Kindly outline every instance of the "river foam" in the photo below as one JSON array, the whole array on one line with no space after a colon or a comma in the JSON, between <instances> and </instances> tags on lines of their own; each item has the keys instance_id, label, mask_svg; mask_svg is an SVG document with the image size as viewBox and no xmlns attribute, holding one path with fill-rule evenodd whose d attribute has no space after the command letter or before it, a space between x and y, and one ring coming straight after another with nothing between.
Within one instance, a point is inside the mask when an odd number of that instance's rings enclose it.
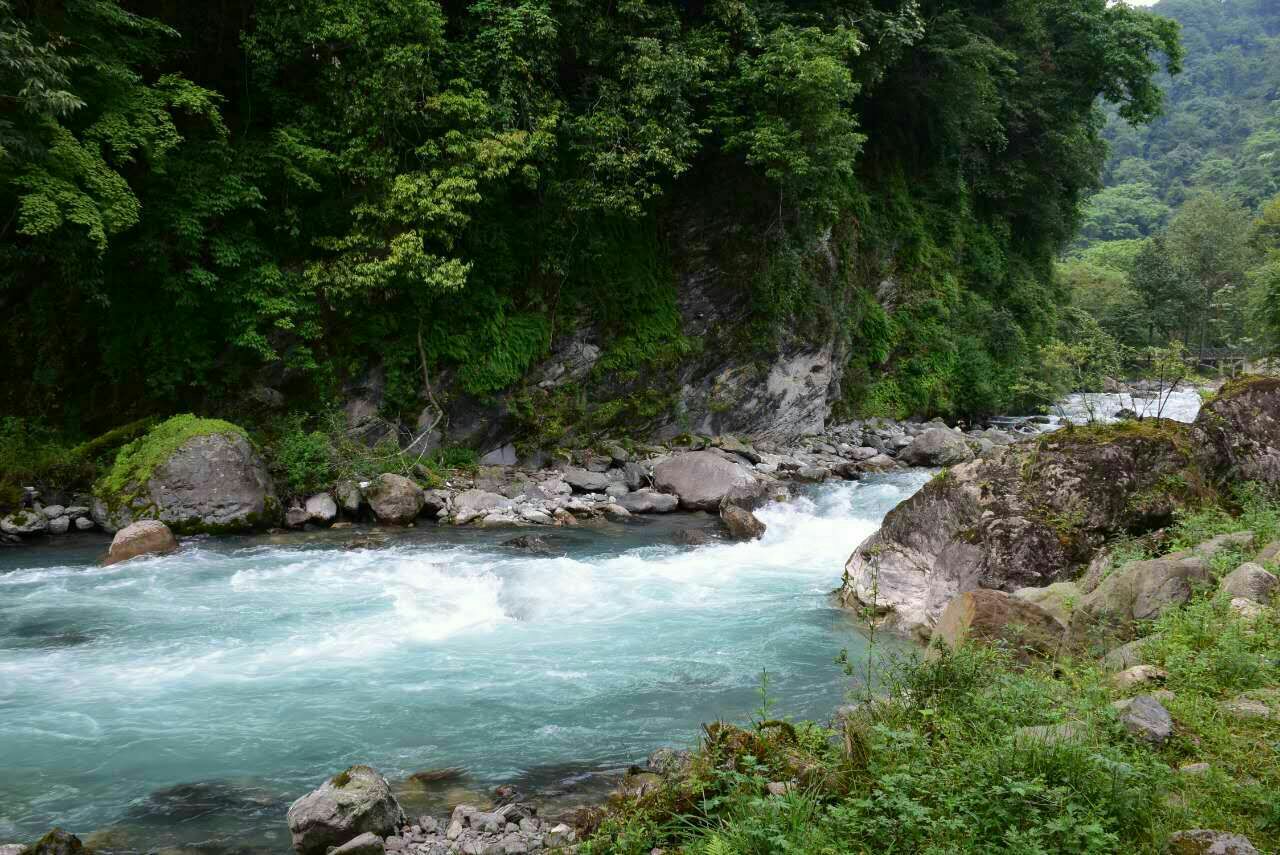
<instances>
[{"instance_id":1,"label":"river foam","mask_svg":"<svg viewBox=\"0 0 1280 855\"><path fill-rule=\"evenodd\" d=\"M0 755L8 772L0 782L0 838L32 838L56 822L79 832L120 824L147 845L269 840L283 828L279 807L347 763L368 762L394 777L430 767L465 766L475 787L564 766L584 768L631 762L658 745L691 740L699 724L720 717L740 719L758 704L760 673L766 670L781 713L824 716L839 702L848 683L832 660L842 647L859 656L866 648L848 618L829 603L845 559L891 507L919 487L928 475L914 471L819 487L803 497L759 511L769 530L761 541L678 548L670 540L676 527L715 524L678 516L598 529L547 532L551 555L532 554L501 545L511 534L426 528L391 538L383 548L342 549L337 531L318 538L197 540L173 554L98 569L92 562L101 546L0 553ZM221 793L228 806L170 823L175 797Z\"/></svg>"}]
</instances>

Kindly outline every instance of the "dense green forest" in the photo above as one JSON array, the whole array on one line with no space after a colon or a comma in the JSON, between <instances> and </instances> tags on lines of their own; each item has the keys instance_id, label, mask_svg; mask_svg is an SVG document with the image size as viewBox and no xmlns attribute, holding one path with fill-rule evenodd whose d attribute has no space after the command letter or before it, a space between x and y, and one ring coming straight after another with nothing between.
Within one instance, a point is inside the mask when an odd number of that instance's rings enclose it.
<instances>
[{"instance_id":1,"label":"dense green forest","mask_svg":"<svg viewBox=\"0 0 1280 855\"><path fill-rule=\"evenodd\" d=\"M837 340L843 361L837 413L989 412L1013 403L1044 346L1061 334L1066 295L1052 274L1054 260L1077 232L1081 199L1096 186L1105 157L1103 104L1137 127L1160 111L1159 75L1182 62L1172 21L1105 0L812 0L627 0L613 4L566 0L225 0L212 4L141 0L0 0L0 347L0 412L83 437L149 414L188 410L254 418L248 392L266 383L301 414L322 411L374 360L386 373L385 411L412 418L432 395L431 376L448 376L440 396L511 393L566 332L589 325L606 351L585 382L614 390L597 424L637 425L636 400L661 408L670 365L697 358L705 342L684 334L678 300L691 271L686 236L703 233L728 296L747 308L727 340L745 362L764 362L789 340Z\"/></svg>"},{"instance_id":2,"label":"dense green forest","mask_svg":"<svg viewBox=\"0 0 1280 855\"><path fill-rule=\"evenodd\" d=\"M1179 23L1186 54L1184 73L1160 80L1167 93L1164 114L1145 126L1134 125L1113 112L1104 135L1111 147L1102 189L1088 203L1079 238L1061 272L1079 307L1087 310L1120 343L1134 348L1176 340L1193 354L1201 348L1238 348L1258 357L1276 351L1275 331L1280 314L1280 6L1266 0L1161 0L1152 10Z\"/></svg>"}]
</instances>

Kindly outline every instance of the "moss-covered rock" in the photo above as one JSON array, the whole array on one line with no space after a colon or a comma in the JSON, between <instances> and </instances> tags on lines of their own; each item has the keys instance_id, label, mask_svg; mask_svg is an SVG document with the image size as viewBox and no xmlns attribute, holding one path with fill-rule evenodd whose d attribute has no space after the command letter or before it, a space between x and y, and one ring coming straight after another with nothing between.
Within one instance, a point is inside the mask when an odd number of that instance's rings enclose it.
<instances>
[{"instance_id":1,"label":"moss-covered rock","mask_svg":"<svg viewBox=\"0 0 1280 855\"><path fill-rule=\"evenodd\" d=\"M1225 480L1254 481L1280 485L1280 378L1266 377L1243 377L1224 385L1217 396L1203 406L1194 425L1207 465L1218 478Z\"/></svg>"},{"instance_id":2,"label":"moss-covered rock","mask_svg":"<svg viewBox=\"0 0 1280 855\"><path fill-rule=\"evenodd\" d=\"M1214 485L1203 477L1191 427L1167 421L1147 421L1062 431L994 450L989 456L947 469L886 517L881 530L858 547L847 563L840 597L846 606L871 606L892 629L926 639L945 606L960 592L982 588L1013 591L1074 578L1106 540L1124 534L1138 534L1168 524L1177 509L1215 494Z\"/></svg>"},{"instance_id":3,"label":"moss-covered rock","mask_svg":"<svg viewBox=\"0 0 1280 855\"><path fill-rule=\"evenodd\" d=\"M279 505L267 467L243 429L226 421L198 418L189 414L172 417L120 449L111 470L95 484L94 519L108 531L115 531L138 519L159 519L179 533L219 533L249 530L272 524L279 515Z\"/></svg>"}]
</instances>

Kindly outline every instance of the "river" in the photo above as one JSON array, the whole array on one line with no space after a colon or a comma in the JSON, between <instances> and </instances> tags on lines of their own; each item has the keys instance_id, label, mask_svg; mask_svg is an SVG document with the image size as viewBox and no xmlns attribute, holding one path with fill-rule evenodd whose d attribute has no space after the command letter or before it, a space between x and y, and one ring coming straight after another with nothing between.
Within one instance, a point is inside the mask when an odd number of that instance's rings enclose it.
<instances>
[{"instance_id":1,"label":"river","mask_svg":"<svg viewBox=\"0 0 1280 855\"><path fill-rule=\"evenodd\" d=\"M426 526L390 535L376 548L345 548L360 529L256 538L189 539L176 554L99 568L106 538L72 535L30 549L0 551L0 842L33 839L55 824L127 849L198 845L215 850L288 851L284 814L290 801L352 762L368 762L395 780L429 767L460 766L469 770L459 787L482 790L504 781L550 791L642 759L655 746L691 744L702 721L747 718L758 705L762 670L778 715L827 718L851 685L833 659L845 647L856 662L868 648L848 614L830 604L844 560L888 511L926 482L928 472L912 471L826 485L758 512L769 528L761 542L677 547L672 536L682 527L716 528L714 517L682 515L546 533L553 555L532 555L502 544L513 532ZM399 783L410 809L415 796Z\"/></svg>"}]
</instances>

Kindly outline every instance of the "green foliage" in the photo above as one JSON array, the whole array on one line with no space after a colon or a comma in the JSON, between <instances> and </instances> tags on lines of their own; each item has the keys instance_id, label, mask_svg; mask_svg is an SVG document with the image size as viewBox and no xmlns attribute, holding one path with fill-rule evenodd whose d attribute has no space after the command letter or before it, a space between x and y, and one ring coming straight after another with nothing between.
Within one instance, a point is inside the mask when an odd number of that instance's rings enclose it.
<instances>
[{"instance_id":1,"label":"green foliage","mask_svg":"<svg viewBox=\"0 0 1280 855\"><path fill-rule=\"evenodd\" d=\"M188 413L172 417L148 430L146 434L120 448L110 469L102 475L94 485L95 495L109 502L126 501L136 491L144 487L154 470L165 461L178 449L192 439L217 434L248 438L244 429L223 420L200 418Z\"/></svg>"},{"instance_id":2,"label":"green foliage","mask_svg":"<svg viewBox=\"0 0 1280 855\"><path fill-rule=\"evenodd\" d=\"M333 482L335 473L334 450L328 434L318 430L305 430L305 417L299 415L290 417L271 449L271 462L278 478L277 483L286 489L289 495L301 496L314 493L327 487Z\"/></svg>"},{"instance_id":3,"label":"green foliage","mask_svg":"<svg viewBox=\"0 0 1280 855\"><path fill-rule=\"evenodd\" d=\"M1050 258L1075 231L1079 196L1095 182L1102 155L1098 97L1135 122L1153 118L1160 100L1154 73L1178 70L1181 53L1169 22L1123 5L1032 0L997 6L929 1L603 5L547 0L442 5L428 0L233 0L221 6L77 0L54 6L8 0L0 6L0 305L9 319L0 347L11 380L0 392L0 407L75 427L111 424L121 411L231 410L269 365L293 401L320 406L373 360L383 364L388 416L420 413L434 376L450 392L482 397L512 389L572 331L587 326L606 346L593 380L614 400L658 401L675 361L698 354L683 328L676 286L691 264L722 270L725 302L749 304L735 346L762 359L789 337L847 335L854 357L844 406L898 412L994 410L1008 403L1021 367L1052 334L1063 293L1051 281ZM887 277L898 284L896 302L867 299ZM684 251L712 232L716 254Z\"/></svg>"}]
</instances>

